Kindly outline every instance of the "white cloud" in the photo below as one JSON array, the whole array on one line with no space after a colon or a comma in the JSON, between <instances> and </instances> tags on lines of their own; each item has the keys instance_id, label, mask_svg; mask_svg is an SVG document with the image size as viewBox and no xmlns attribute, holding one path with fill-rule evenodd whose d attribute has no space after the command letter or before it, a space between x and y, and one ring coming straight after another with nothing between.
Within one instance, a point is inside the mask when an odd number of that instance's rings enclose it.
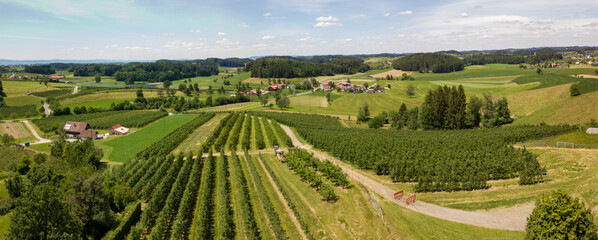
<instances>
[{"instance_id":1,"label":"white cloud","mask_svg":"<svg viewBox=\"0 0 598 240\"><path fill-rule=\"evenodd\" d=\"M125 47L123 47L122 50L136 51L143 50L151 50L153 49L148 47L134 46L131 47L129 46Z\"/></svg>"},{"instance_id":2,"label":"white cloud","mask_svg":"<svg viewBox=\"0 0 598 240\"><path fill-rule=\"evenodd\" d=\"M248 25L244 22L241 23L237 25L240 26L238 27L245 28L249 27L249 25Z\"/></svg>"},{"instance_id":3,"label":"white cloud","mask_svg":"<svg viewBox=\"0 0 598 240\"><path fill-rule=\"evenodd\" d=\"M323 44L327 44L329 42L325 41L322 41L319 43Z\"/></svg>"},{"instance_id":4,"label":"white cloud","mask_svg":"<svg viewBox=\"0 0 598 240\"><path fill-rule=\"evenodd\" d=\"M459 16L464 17L468 17L468 13L464 12Z\"/></svg>"},{"instance_id":5,"label":"white cloud","mask_svg":"<svg viewBox=\"0 0 598 240\"><path fill-rule=\"evenodd\" d=\"M359 14L359 17L363 18L367 18L367 15L365 14Z\"/></svg>"},{"instance_id":6,"label":"white cloud","mask_svg":"<svg viewBox=\"0 0 598 240\"><path fill-rule=\"evenodd\" d=\"M339 39L335 40L335 42L340 43L347 43L352 41L352 40L351 38L347 38L345 39Z\"/></svg>"},{"instance_id":7,"label":"white cloud","mask_svg":"<svg viewBox=\"0 0 598 240\"><path fill-rule=\"evenodd\" d=\"M225 38L222 39L215 42L218 44L225 45L237 45L241 43L238 41L233 41L229 39Z\"/></svg>"},{"instance_id":8,"label":"white cloud","mask_svg":"<svg viewBox=\"0 0 598 240\"><path fill-rule=\"evenodd\" d=\"M106 45L105 48L116 48L120 46L117 44L113 44L111 45Z\"/></svg>"},{"instance_id":9,"label":"white cloud","mask_svg":"<svg viewBox=\"0 0 598 240\"><path fill-rule=\"evenodd\" d=\"M201 30L197 29L193 30L192 30L189 32L196 33L201 33Z\"/></svg>"},{"instance_id":10,"label":"white cloud","mask_svg":"<svg viewBox=\"0 0 598 240\"><path fill-rule=\"evenodd\" d=\"M331 16L326 17L322 16L319 17L315 19L317 20L315 21L324 22L339 21L339 19Z\"/></svg>"},{"instance_id":11,"label":"white cloud","mask_svg":"<svg viewBox=\"0 0 598 240\"><path fill-rule=\"evenodd\" d=\"M218 31L217 36L226 36L227 34L223 32L219 32Z\"/></svg>"},{"instance_id":12,"label":"white cloud","mask_svg":"<svg viewBox=\"0 0 598 240\"><path fill-rule=\"evenodd\" d=\"M413 14L413 11L411 10L404 10L406 11L402 11L397 14L401 15L408 15Z\"/></svg>"},{"instance_id":13,"label":"white cloud","mask_svg":"<svg viewBox=\"0 0 598 240\"><path fill-rule=\"evenodd\" d=\"M387 17L391 15L390 13L384 13L383 16Z\"/></svg>"},{"instance_id":14,"label":"white cloud","mask_svg":"<svg viewBox=\"0 0 598 240\"><path fill-rule=\"evenodd\" d=\"M188 42L177 40L173 41L169 41L164 44L164 47L167 48L171 49L182 48L189 48L194 46L196 44L192 42Z\"/></svg>"},{"instance_id":15,"label":"white cloud","mask_svg":"<svg viewBox=\"0 0 598 240\"><path fill-rule=\"evenodd\" d=\"M173 36L176 34L172 33L165 33L162 35L167 36Z\"/></svg>"},{"instance_id":16,"label":"white cloud","mask_svg":"<svg viewBox=\"0 0 598 240\"><path fill-rule=\"evenodd\" d=\"M314 27L326 27L339 26L343 26L343 24L339 22L319 22L315 24Z\"/></svg>"},{"instance_id":17,"label":"white cloud","mask_svg":"<svg viewBox=\"0 0 598 240\"><path fill-rule=\"evenodd\" d=\"M263 36L262 39L265 40L270 40L276 38L274 36L270 36L266 35L267 36Z\"/></svg>"},{"instance_id":18,"label":"white cloud","mask_svg":"<svg viewBox=\"0 0 598 240\"><path fill-rule=\"evenodd\" d=\"M296 39L296 41L303 42L309 41L311 40L310 36L307 36L302 38Z\"/></svg>"},{"instance_id":19,"label":"white cloud","mask_svg":"<svg viewBox=\"0 0 598 240\"><path fill-rule=\"evenodd\" d=\"M269 12L267 12L262 15L265 17L270 17L273 15Z\"/></svg>"}]
</instances>

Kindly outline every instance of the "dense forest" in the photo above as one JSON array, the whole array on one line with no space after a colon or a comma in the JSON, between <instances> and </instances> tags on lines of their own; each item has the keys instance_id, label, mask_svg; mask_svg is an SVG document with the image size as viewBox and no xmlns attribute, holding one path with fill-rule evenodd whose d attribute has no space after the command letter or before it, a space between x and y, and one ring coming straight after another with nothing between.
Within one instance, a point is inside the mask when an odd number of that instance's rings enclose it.
<instances>
[{"instance_id":1,"label":"dense forest","mask_svg":"<svg viewBox=\"0 0 598 240\"><path fill-rule=\"evenodd\" d=\"M410 55L402 57L392 63L393 68L398 69L405 71L433 72L434 73L445 73L457 71L460 71L464 69L464 62L457 57L446 54L440 53L418 53Z\"/></svg>"},{"instance_id":2,"label":"dense forest","mask_svg":"<svg viewBox=\"0 0 598 240\"><path fill-rule=\"evenodd\" d=\"M476 53L474 54L468 55L464 57L465 65L477 65L494 64L498 63L507 64L519 64L525 62L525 57L511 54L497 53Z\"/></svg>"},{"instance_id":3,"label":"dense forest","mask_svg":"<svg viewBox=\"0 0 598 240\"><path fill-rule=\"evenodd\" d=\"M326 63L321 63L305 62L280 58L262 58L250 63L245 66L245 71L251 71L251 77L270 78L286 78L305 77L328 76L336 74L353 74L359 72L364 72L369 70L369 66L363 63L363 59L346 57L344 58L338 58Z\"/></svg>"},{"instance_id":4,"label":"dense forest","mask_svg":"<svg viewBox=\"0 0 598 240\"><path fill-rule=\"evenodd\" d=\"M172 81L184 78L190 78L200 76L206 76L217 75L219 72L217 65L199 64L194 64L178 62L158 62L154 63L146 63L128 64L118 71L113 74L116 81L124 81L130 85L136 81L163 82L167 80Z\"/></svg>"},{"instance_id":5,"label":"dense forest","mask_svg":"<svg viewBox=\"0 0 598 240\"><path fill-rule=\"evenodd\" d=\"M25 66L25 72L31 73L44 74L54 74L56 70L49 65L27 65L29 66Z\"/></svg>"}]
</instances>

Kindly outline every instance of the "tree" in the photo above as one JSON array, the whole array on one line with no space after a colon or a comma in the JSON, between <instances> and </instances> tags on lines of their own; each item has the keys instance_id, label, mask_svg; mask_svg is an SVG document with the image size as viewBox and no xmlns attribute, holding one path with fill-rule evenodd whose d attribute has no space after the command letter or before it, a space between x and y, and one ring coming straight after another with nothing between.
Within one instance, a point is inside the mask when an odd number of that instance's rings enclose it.
<instances>
[{"instance_id":1,"label":"tree","mask_svg":"<svg viewBox=\"0 0 598 240\"><path fill-rule=\"evenodd\" d=\"M157 93L159 97L163 97L164 93L164 89L162 88L158 88Z\"/></svg>"},{"instance_id":2,"label":"tree","mask_svg":"<svg viewBox=\"0 0 598 240\"><path fill-rule=\"evenodd\" d=\"M507 99L503 97L503 98L497 101L495 105L496 113L497 120L496 121L497 125L508 124L513 122L513 120L510 115L510 111L508 108L508 104Z\"/></svg>"},{"instance_id":3,"label":"tree","mask_svg":"<svg viewBox=\"0 0 598 240\"><path fill-rule=\"evenodd\" d=\"M480 111L484 103L481 99L473 95L470 99L469 104L467 104L466 122L468 126L475 127L479 127L481 120L481 116Z\"/></svg>"},{"instance_id":4,"label":"tree","mask_svg":"<svg viewBox=\"0 0 598 240\"><path fill-rule=\"evenodd\" d=\"M496 126L496 115L494 103L491 95L487 93L484 96L485 103L482 108L482 120L481 122L482 126L487 127L492 127Z\"/></svg>"},{"instance_id":5,"label":"tree","mask_svg":"<svg viewBox=\"0 0 598 240\"><path fill-rule=\"evenodd\" d=\"M101 75L100 74L96 74L95 77L95 81L96 83L100 83L101 81Z\"/></svg>"},{"instance_id":6,"label":"tree","mask_svg":"<svg viewBox=\"0 0 598 240\"><path fill-rule=\"evenodd\" d=\"M571 197L566 193L562 191L554 191L549 195L545 195L537 201L534 209L531 214L527 219L526 232L525 239L591 239L595 240L598 239L597 228L593 221L593 216L590 209L586 209L584 205L579 199Z\"/></svg>"},{"instance_id":7,"label":"tree","mask_svg":"<svg viewBox=\"0 0 598 240\"><path fill-rule=\"evenodd\" d=\"M267 106L266 105L268 102L268 95L263 95L265 94L259 96L260 102L263 106Z\"/></svg>"},{"instance_id":8,"label":"tree","mask_svg":"<svg viewBox=\"0 0 598 240\"><path fill-rule=\"evenodd\" d=\"M0 82L0 92L3 92L3 87L1 79Z\"/></svg>"},{"instance_id":9,"label":"tree","mask_svg":"<svg viewBox=\"0 0 598 240\"><path fill-rule=\"evenodd\" d=\"M407 85L406 90L406 92L407 96L411 98L412 97L415 95L414 88L412 85Z\"/></svg>"},{"instance_id":10,"label":"tree","mask_svg":"<svg viewBox=\"0 0 598 240\"><path fill-rule=\"evenodd\" d=\"M543 73L542 70L543 69L538 68L536 71L537 74L540 75Z\"/></svg>"},{"instance_id":11,"label":"tree","mask_svg":"<svg viewBox=\"0 0 598 240\"><path fill-rule=\"evenodd\" d=\"M570 95L573 96L577 96L581 94L579 90L576 85L577 84L573 84L572 86L571 84L570 91Z\"/></svg>"},{"instance_id":12,"label":"tree","mask_svg":"<svg viewBox=\"0 0 598 240\"><path fill-rule=\"evenodd\" d=\"M163 87L164 89L168 89L172 84L169 80L167 80L163 82Z\"/></svg>"},{"instance_id":13,"label":"tree","mask_svg":"<svg viewBox=\"0 0 598 240\"><path fill-rule=\"evenodd\" d=\"M15 140L13 136L6 133L2 135L1 141L2 145L4 145L6 146L14 144Z\"/></svg>"},{"instance_id":14,"label":"tree","mask_svg":"<svg viewBox=\"0 0 598 240\"><path fill-rule=\"evenodd\" d=\"M375 117L369 120L368 123L369 128L372 128L377 129L383 126L384 123L386 119L386 115L382 113L380 114L379 114Z\"/></svg>"},{"instance_id":15,"label":"tree","mask_svg":"<svg viewBox=\"0 0 598 240\"><path fill-rule=\"evenodd\" d=\"M419 128L418 123L419 109L416 107L408 111L409 119L407 123L407 128L410 130L416 130Z\"/></svg>"},{"instance_id":16,"label":"tree","mask_svg":"<svg viewBox=\"0 0 598 240\"><path fill-rule=\"evenodd\" d=\"M359 109L358 115L357 116L357 120L360 122L367 122L369 118L370 114L369 109L369 104L366 102L364 102Z\"/></svg>"},{"instance_id":17,"label":"tree","mask_svg":"<svg viewBox=\"0 0 598 240\"><path fill-rule=\"evenodd\" d=\"M419 120L418 125L425 130L430 130L435 128L435 124L436 120L435 121L433 110L429 103L425 103L421 105L421 110L419 113Z\"/></svg>"},{"instance_id":18,"label":"tree","mask_svg":"<svg viewBox=\"0 0 598 240\"><path fill-rule=\"evenodd\" d=\"M22 193L24 187L22 177L18 174L6 180L6 182L5 186L9 194L10 198L11 198L15 199L20 197Z\"/></svg>"},{"instance_id":19,"label":"tree","mask_svg":"<svg viewBox=\"0 0 598 240\"><path fill-rule=\"evenodd\" d=\"M276 101L276 105L281 109L286 108L288 108L290 104L290 99L286 96L282 96Z\"/></svg>"},{"instance_id":20,"label":"tree","mask_svg":"<svg viewBox=\"0 0 598 240\"><path fill-rule=\"evenodd\" d=\"M107 195L104 190L103 179L100 174L95 174L88 177L84 177L80 175L74 177L72 184L72 194L69 200L69 205L73 213L83 225L83 233L92 236L96 239L100 238L102 233L110 229L114 221L114 217L110 207Z\"/></svg>"},{"instance_id":21,"label":"tree","mask_svg":"<svg viewBox=\"0 0 598 240\"><path fill-rule=\"evenodd\" d=\"M22 196L16 201L14 210L12 211L11 222L9 229L8 239L79 239L80 227L81 223L77 219L70 211L68 204L64 200L64 192L59 186L61 181L61 177L45 169L37 168L34 174L28 174L28 181L29 181Z\"/></svg>"},{"instance_id":22,"label":"tree","mask_svg":"<svg viewBox=\"0 0 598 240\"><path fill-rule=\"evenodd\" d=\"M144 98L143 90L141 89L137 89L136 94L137 98Z\"/></svg>"},{"instance_id":23,"label":"tree","mask_svg":"<svg viewBox=\"0 0 598 240\"><path fill-rule=\"evenodd\" d=\"M4 100L4 98L1 94L0 96L0 107L2 107L6 106L6 104Z\"/></svg>"},{"instance_id":24,"label":"tree","mask_svg":"<svg viewBox=\"0 0 598 240\"><path fill-rule=\"evenodd\" d=\"M331 96L329 91L326 95L327 102L330 106L331 100Z\"/></svg>"}]
</instances>

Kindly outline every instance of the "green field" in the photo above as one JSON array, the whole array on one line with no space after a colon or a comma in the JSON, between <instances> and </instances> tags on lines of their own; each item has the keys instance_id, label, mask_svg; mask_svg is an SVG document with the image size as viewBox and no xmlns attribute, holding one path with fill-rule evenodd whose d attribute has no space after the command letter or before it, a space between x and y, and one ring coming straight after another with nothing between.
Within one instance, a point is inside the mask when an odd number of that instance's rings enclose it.
<instances>
[{"instance_id":1,"label":"green field","mask_svg":"<svg viewBox=\"0 0 598 240\"><path fill-rule=\"evenodd\" d=\"M198 115L189 114L187 115L174 115L163 118L144 128L128 135L111 138L102 141L98 141L97 144L99 145L108 147L107 160L119 162L125 162L131 158L133 158L137 152L141 151L155 141L165 136L172 131L177 128L188 122Z\"/></svg>"}]
</instances>

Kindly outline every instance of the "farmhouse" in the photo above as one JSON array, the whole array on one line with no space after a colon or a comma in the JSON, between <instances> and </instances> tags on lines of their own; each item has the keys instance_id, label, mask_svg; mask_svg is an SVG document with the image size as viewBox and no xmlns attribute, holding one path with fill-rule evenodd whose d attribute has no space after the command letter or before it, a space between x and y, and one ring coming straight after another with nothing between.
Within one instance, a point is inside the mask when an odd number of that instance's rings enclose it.
<instances>
[{"instance_id":1,"label":"farmhouse","mask_svg":"<svg viewBox=\"0 0 598 240\"><path fill-rule=\"evenodd\" d=\"M125 135L129 133L129 129L125 127L121 126L123 125L117 124L119 125L112 126L110 130L109 129L110 135Z\"/></svg>"},{"instance_id":2,"label":"farmhouse","mask_svg":"<svg viewBox=\"0 0 598 240\"><path fill-rule=\"evenodd\" d=\"M62 76L50 76L50 82L60 82L60 79L64 79L66 77Z\"/></svg>"},{"instance_id":3,"label":"farmhouse","mask_svg":"<svg viewBox=\"0 0 598 240\"><path fill-rule=\"evenodd\" d=\"M372 93L379 92L381 93L385 91L385 88L376 83L373 84L373 85L369 87L366 91L366 93Z\"/></svg>"},{"instance_id":4,"label":"farmhouse","mask_svg":"<svg viewBox=\"0 0 598 240\"><path fill-rule=\"evenodd\" d=\"M270 85L267 89L267 91L277 91L285 89L285 85L283 84L274 84Z\"/></svg>"},{"instance_id":5,"label":"farmhouse","mask_svg":"<svg viewBox=\"0 0 598 240\"><path fill-rule=\"evenodd\" d=\"M351 83L345 82L340 82L336 84L336 87L340 89L342 91L348 91L346 90L351 89L355 88L355 85Z\"/></svg>"},{"instance_id":6,"label":"farmhouse","mask_svg":"<svg viewBox=\"0 0 598 240\"><path fill-rule=\"evenodd\" d=\"M77 139L89 139L96 140L97 138L97 132L92 130L89 124L85 122L79 122L67 121L63 129L65 131L66 135L68 138Z\"/></svg>"},{"instance_id":7,"label":"farmhouse","mask_svg":"<svg viewBox=\"0 0 598 240\"><path fill-rule=\"evenodd\" d=\"M588 128L586 131L587 134L598 134L598 128Z\"/></svg>"},{"instance_id":8,"label":"farmhouse","mask_svg":"<svg viewBox=\"0 0 598 240\"><path fill-rule=\"evenodd\" d=\"M321 86L322 90L327 91L332 91L334 88L334 82L332 81L325 81L321 83Z\"/></svg>"}]
</instances>

